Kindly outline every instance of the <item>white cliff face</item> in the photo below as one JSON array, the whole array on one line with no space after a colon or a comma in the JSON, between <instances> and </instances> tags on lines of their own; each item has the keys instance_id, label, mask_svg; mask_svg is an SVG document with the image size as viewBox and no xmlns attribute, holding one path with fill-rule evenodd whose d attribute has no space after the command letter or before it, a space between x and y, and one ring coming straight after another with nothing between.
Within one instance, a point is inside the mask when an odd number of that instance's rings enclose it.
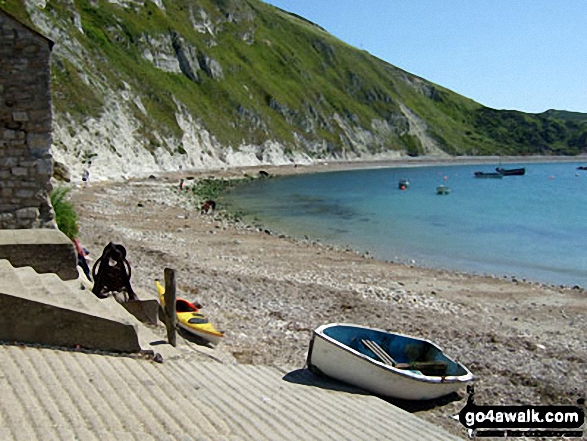
<instances>
[{"instance_id":1,"label":"white cliff face","mask_svg":"<svg viewBox=\"0 0 587 441\"><path fill-rule=\"evenodd\" d=\"M286 151L283 145L274 141L268 141L261 145L243 144L235 148L220 144L211 133L204 129L182 103L177 98L175 118L182 132L181 139L171 138L155 131L150 134L158 146L153 152L149 151L150 145L141 134L139 122L134 115L135 108L146 115L146 110L143 106L139 95L135 95L127 84L126 90L116 92L112 91L99 118L87 118L81 125L68 115L56 114L53 121L54 139L52 153L55 160L67 165L74 182L80 182L84 169L89 169L91 181L119 180L178 170L203 170L230 167L256 166L264 164L281 165L295 164L306 165L317 161L302 151ZM322 155L324 160L342 159L349 160L360 158L387 159L399 156L398 152L389 152L372 155L365 149L354 152L350 147L373 142L373 133L366 131L359 131L344 124L342 119L337 119L347 134L348 149L335 157ZM374 122L379 132L392 131L386 122ZM323 147L305 145L308 151L323 151Z\"/></svg>"},{"instance_id":2,"label":"white cliff face","mask_svg":"<svg viewBox=\"0 0 587 441\"><path fill-rule=\"evenodd\" d=\"M243 145L236 149L220 145L211 134L200 126L180 102L176 101L178 108L175 116L183 134L182 139L167 138L157 133L152 134L162 145L150 153L138 129L138 122L134 117L130 108L137 105L137 99L126 93L126 100L121 96L112 95L99 118L89 118L81 127L72 119L59 115L53 120L54 140L52 153L55 160L67 165L71 173L73 182L79 182L84 170L89 169L91 181L127 179L133 177L145 177L151 174L180 170L196 170L217 169L225 167L251 166L263 164L308 164L313 161L307 155L300 153L286 154L282 145L275 142L266 142L263 146ZM179 143L185 153L171 152Z\"/></svg>"},{"instance_id":3,"label":"white cliff face","mask_svg":"<svg viewBox=\"0 0 587 441\"><path fill-rule=\"evenodd\" d=\"M227 149L224 155L225 164L228 166L256 166L265 164L278 165L286 165L293 164L306 165L315 162L308 155L298 152L290 154L286 154L281 144L272 141L268 141L261 146L249 145L242 145L237 150Z\"/></svg>"},{"instance_id":4,"label":"white cliff face","mask_svg":"<svg viewBox=\"0 0 587 441\"><path fill-rule=\"evenodd\" d=\"M99 118L88 118L81 127L75 120L66 118L68 115L55 115L53 123L54 141L52 151L54 159L67 165L71 173L74 182L81 180L81 175L84 169L89 168L91 180L116 179L140 175L144 171L157 169L155 158L144 147L136 135L137 129L137 123L135 119L130 117L126 108L127 104L110 98Z\"/></svg>"},{"instance_id":5,"label":"white cliff face","mask_svg":"<svg viewBox=\"0 0 587 441\"><path fill-rule=\"evenodd\" d=\"M53 124L54 134L54 143L52 152L54 159L67 165L71 171L74 182L81 180L82 171L89 168L91 180L117 180L182 169L202 169L220 167L224 164L213 155L220 147L206 131L202 129L192 120L190 115L183 113L179 107L176 116L184 134L181 140L166 138L157 132L150 135L162 145L151 153L139 131L138 123L129 106L136 105L134 100L125 101L113 96L104 107L104 111L99 118L91 118L85 121L81 128L76 122L58 115ZM173 148L180 143L185 153L179 153Z\"/></svg>"}]
</instances>

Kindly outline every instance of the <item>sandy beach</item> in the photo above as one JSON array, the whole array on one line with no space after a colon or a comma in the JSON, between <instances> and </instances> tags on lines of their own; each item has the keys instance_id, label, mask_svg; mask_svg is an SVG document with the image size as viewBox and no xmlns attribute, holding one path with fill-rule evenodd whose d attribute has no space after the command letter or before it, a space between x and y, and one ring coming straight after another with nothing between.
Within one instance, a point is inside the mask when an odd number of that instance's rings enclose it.
<instances>
[{"instance_id":1,"label":"sandy beach","mask_svg":"<svg viewBox=\"0 0 587 441\"><path fill-rule=\"evenodd\" d=\"M291 370L303 368L312 330L322 324L332 322L355 323L431 339L449 355L465 364L476 377L476 403L489 405L510 404L576 404L577 399L587 395L587 294L582 288L554 286L496 276L490 277L427 269L378 261L349 250L340 250L321 244L280 236L229 220L221 214L201 215L187 197L178 192L179 178L255 176L261 168L272 174L323 171L353 167L384 166L380 162L289 167L264 167L163 175L123 182L96 183L87 188L76 188L70 195L80 218L81 240L95 260L109 241L124 244L133 270L131 282L141 298L157 298L153 279L162 278L165 267L176 269L179 295L200 302L216 326L227 334L217 350L230 355L240 363L276 365ZM451 417L465 405L466 395L463 390L458 397L453 396L430 405L398 404L457 435L465 436L464 428Z\"/></svg>"}]
</instances>

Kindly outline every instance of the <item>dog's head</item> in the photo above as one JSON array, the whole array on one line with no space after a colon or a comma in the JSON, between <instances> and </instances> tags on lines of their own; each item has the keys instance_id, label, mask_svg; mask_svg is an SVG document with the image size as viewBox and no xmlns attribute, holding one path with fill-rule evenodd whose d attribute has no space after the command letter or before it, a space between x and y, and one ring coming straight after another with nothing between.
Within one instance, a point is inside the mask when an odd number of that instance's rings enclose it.
<instances>
[{"instance_id":1,"label":"dog's head","mask_svg":"<svg viewBox=\"0 0 587 441\"><path fill-rule=\"evenodd\" d=\"M119 244L114 244L113 242L109 242L104 249L102 255L106 260L111 259L117 262L123 262L126 257L126 250L124 246Z\"/></svg>"}]
</instances>

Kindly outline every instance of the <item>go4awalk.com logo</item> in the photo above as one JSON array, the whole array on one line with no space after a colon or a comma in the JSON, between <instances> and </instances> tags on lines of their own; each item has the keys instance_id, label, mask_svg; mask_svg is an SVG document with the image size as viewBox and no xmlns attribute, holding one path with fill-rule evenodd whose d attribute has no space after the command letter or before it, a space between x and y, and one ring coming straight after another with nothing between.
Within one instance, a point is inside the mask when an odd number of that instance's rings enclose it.
<instances>
[{"instance_id":1,"label":"go4awalk.com logo","mask_svg":"<svg viewBox=\"0 0 587 441\"><path fill-rule=\"evenodd\" d=\"M569 405L563 406L498 406L476 405L474 401L474 388L469 385L468 390L469 396L467 404L458 414L458 418L462 425L468 429L470 438L479 437L555 437L580 438L584 435L582 428L585 422L584 400L579 400L577 407Z\"/></svg>"}]
</instances>

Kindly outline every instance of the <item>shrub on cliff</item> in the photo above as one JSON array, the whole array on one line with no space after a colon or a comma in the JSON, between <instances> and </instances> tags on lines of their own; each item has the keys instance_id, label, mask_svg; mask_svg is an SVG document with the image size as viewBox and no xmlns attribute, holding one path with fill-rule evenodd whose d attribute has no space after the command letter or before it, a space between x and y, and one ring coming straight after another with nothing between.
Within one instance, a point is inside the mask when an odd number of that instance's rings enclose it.
<instances>
[{"instance_id":1,"label":"shrub on cliff","mask_svg":"<svg viewBox=\"0 0 587 441\"><path fill-rule=\"evenodd\" d=\"M62 187L57 187L52 192L50 196L51 202L55 212L55 219L59 229L61 231L69 238L72 240L78 235L78 218L73 206L66 198L70 190L70 189Z\"/></svg>"}]
</instances>

